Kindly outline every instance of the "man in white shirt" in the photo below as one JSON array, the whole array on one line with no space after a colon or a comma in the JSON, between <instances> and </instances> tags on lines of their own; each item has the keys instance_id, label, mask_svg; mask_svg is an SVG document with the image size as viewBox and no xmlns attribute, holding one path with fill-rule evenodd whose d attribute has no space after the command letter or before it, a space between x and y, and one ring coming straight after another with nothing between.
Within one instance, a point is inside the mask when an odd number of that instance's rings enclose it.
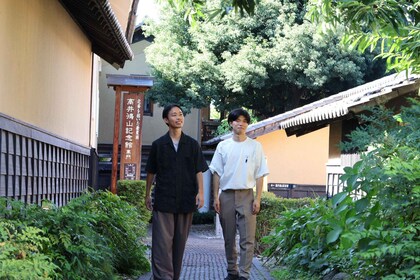
<instances>
[{"instance_id":1,"label":"man in white shirt","mask_svg":"<svg viewBox=\"0 0 420 280\"><path fill-rule=\"evenodd\" d=\"M232 111L228 117L228 122L232 129L233 134L232 138L225 140L218 144L209 168L213 174L213 183L214 205L215 210L219 215L225 243L225 251L227 262L227 270L228 274L225 280L240 279L249 279L253 256L254 248L256 225L256 216L260 210L260 204L263 185L263 179L269 172L266 164L264 152L260 143L246 136L246 130L250 122L250 116L247 111L240 108ZM235 238L238 227L240 238L239 242L240 248L240 254L239 269L237 263L237 254ZM256 193L255 198L253 190L256 186Z\"/></svg>"}]
</instances>

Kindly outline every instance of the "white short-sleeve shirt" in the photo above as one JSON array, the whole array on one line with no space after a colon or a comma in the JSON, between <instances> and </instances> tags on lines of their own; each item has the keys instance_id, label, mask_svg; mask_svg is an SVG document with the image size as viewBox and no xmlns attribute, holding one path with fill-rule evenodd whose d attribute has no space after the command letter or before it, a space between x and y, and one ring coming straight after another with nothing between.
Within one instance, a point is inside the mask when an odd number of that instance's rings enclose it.
<instances>
[{"instance_id":1,"label":"white short-sleeve shirt","mask_svg":"<svg viewBox=\"0 0 420 280\"><path fill-rule=\"evenodd\" d=\"M265 156L261 144L257 141L247 137L246 141L239 142L235 141L231 138L223 141L219 143L209 167L212 173L216 172L220 177L220 190L235 189L248 189L253 188L256 184L256 179L268 175L269 171L266 162Z\"/></svg>"}]
</instances>

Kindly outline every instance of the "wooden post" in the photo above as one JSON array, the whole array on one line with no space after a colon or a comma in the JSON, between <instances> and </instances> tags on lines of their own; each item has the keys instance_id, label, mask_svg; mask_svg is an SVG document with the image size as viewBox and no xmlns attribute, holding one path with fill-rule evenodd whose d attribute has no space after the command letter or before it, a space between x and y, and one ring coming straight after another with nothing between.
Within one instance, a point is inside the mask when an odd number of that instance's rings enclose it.
<instances>
[{"instance_id":1,"label":"wooden post","mask_svg":"<svg viewBox=\"0 0 420 280\"><path fill-rule=\"evenodd\" d=\"M116 86L116 96L115 100L114 119L114 127L113 148L112 163L111 184L111 192L114 194L118 193L117 192L117 177L118 159L119 137L120 117L121 95L121 88L120 86Z\"/></svg>"}]
</instances>

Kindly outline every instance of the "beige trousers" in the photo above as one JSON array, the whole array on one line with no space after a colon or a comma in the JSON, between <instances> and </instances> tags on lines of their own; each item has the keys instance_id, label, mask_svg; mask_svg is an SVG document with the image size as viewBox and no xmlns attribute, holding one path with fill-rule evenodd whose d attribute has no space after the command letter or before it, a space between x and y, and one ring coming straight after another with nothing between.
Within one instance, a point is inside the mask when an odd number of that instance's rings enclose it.
<instances>
[{"instance_id":1,"label":"beige trousers","mask_svg":"<svg viewBox=\"0 0 420 280\"><path fill-rule=\"evenodd\" d=\"M152 224L152 265L153 279L158 280L175 280L179 279L181 272L183 256L187 239L192 222L193 213L179 214L159 212L160 211L153 211Z\"/></svg>"},{"instance_id":2,"label":"beige trousers","mask_svg":"<svg viewBox=\"0 0 420 280\"><path fill-rule=\"evenodd\" d=\"M230 274L238 274L248 279L250 275L251 268L254 251L254 246L256 226L256 215L252 215L252 210L254 197L252 189L247 189L245 190L232 190L222 191L219 196L220 206L220 211L219 215L223 233L225 245L225 251L227 262L227 272ZM239 270L237 263L236 233L238 228L239 234L239 245L240 249Z\"/></svg>"}]
</instances>

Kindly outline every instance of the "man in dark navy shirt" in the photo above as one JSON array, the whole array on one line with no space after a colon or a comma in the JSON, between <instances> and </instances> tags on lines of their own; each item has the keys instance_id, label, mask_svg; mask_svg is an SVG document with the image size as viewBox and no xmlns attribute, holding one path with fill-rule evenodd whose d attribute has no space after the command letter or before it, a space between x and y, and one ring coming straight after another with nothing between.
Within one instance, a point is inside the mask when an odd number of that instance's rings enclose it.
<instances>
[{"instance_id":1,"label":"man in dark navy shirt","mask_svg":"<svg viewBox=\"0 0 420 280\"><path fill-rule=\"evenodd\" d=\"M165 107L162 114L163 119L168 126L169 130L166 134L153 142L151 150L146 167L147 176L146 181L146 207L153 212L152 219L152 269L154 279L165 280L179 279L181 272L183 254L192 221L193 212L204 205L203 174L208 168L200 147L197 141L182 132L184 117L182 110L178 105L173 104ZM151 189L154 179L156 183L154 190L154 202L152 206Z\"/></svg>"}]
</instances>

